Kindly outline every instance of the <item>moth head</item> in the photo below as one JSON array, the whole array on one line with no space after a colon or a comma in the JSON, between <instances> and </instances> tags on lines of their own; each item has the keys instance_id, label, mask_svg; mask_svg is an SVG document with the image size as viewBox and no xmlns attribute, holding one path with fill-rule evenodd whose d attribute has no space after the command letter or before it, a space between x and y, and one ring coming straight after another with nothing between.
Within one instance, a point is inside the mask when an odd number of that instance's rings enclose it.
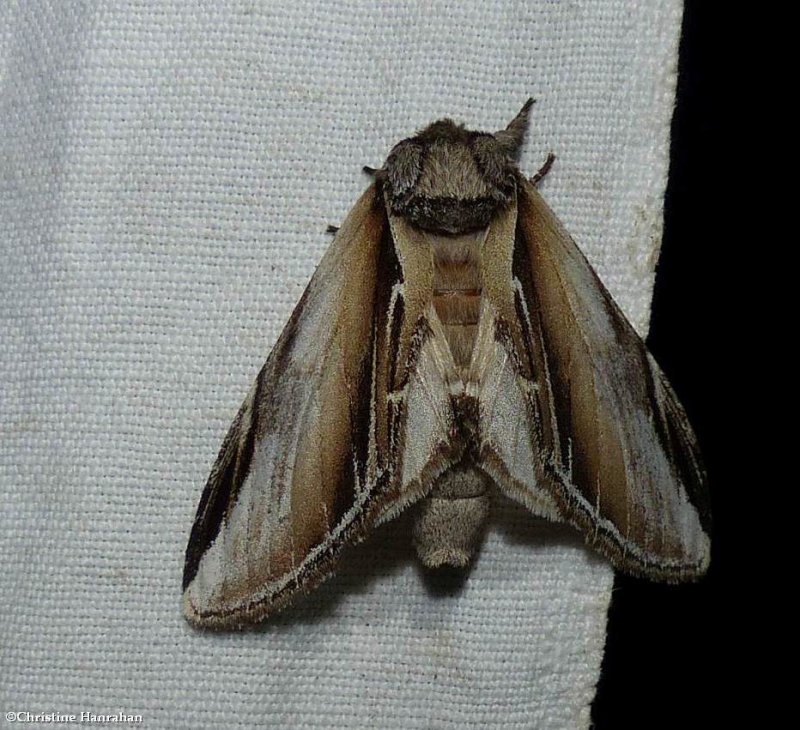
<instances>
[{"instance_id":1,"label":"moth head","mask_svg":"<svg viewBox=\"0 0 800 730\"><path fill-rule=\"evenodd\" d=\"M375 171L376 178L381 182L392 213L403 217L411 224L424 230L454 235L485 228L496 211L510 203L519 174L517 161L528 123L529 111L534 101L530 98L507 128L494 133L471 131L449 119L436 121L413 136L395 145L381 169Z\"/></svg>"}]
</instances>

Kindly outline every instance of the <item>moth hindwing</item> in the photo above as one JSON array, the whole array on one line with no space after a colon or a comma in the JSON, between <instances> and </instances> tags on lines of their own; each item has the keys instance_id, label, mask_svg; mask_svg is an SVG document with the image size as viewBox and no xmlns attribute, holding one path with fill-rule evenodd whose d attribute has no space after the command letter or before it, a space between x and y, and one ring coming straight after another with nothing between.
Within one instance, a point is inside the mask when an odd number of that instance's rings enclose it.
<instances>
[{"instance_id":1,"label":"moth hindwing","mask_svg":"<svg viewBox=\"0 0 800 730\"><path fill-rule=\"evenodd\" d=\"M414 544L425 566L466 566L480 544L494 488L523 504L534 514L572 525L620 570L657 580L678 581L700 577L709 563L709 512L705 478L694 434L664 375L580 251L516 163L532 104L530 100L508 127L494 134L469 131L445 118L396 145L342 225L230 427L201 499L187 548L184 578L184 613L194 625L222 628L254 623L287 604L299 592L311 589L333 571L343 546L360 541L374 526L415 504Z\"/></svg>"}]
</instances>

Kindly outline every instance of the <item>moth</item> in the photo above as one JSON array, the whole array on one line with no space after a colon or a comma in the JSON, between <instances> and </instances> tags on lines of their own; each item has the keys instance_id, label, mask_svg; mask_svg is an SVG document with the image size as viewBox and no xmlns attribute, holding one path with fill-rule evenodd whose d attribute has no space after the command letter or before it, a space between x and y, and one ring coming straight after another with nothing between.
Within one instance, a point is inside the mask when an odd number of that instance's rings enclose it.
<instances>
[{"instance_id":1,"label":"moth","mask_svg":"<svg viewBox=\"0 0 800 730\"><path fill-rule=\"evenodd\" d=\"M369 186L343 222L230 427L201 498L186 551L183 613L197 627L230 628L257 622L323 581L335 568L343 546L361 541L373 528L414 506L413 540L419 558L426 567L467 566L481 543L493 489L501 491L539 516L571 525L619 571L671 583L699 578L708 566L710 517L706 481L695 436L665 376L576 245L535 188L541 174L527 180L516 165L533 100L529 100L507 128L493 134L471 131L444 118L395 146Z\"/></svg>"}]
</instances>

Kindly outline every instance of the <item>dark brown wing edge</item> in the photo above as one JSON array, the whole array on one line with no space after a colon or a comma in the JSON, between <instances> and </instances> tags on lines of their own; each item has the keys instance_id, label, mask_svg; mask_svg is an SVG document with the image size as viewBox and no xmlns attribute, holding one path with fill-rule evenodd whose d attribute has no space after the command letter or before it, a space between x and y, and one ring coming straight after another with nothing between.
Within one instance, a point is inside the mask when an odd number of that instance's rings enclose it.
<instances>
[{"instance_id":1,"label":"dark brown wing edge","mask_svg":"<svg viewBox=\"0 0 800 730\"><path fill-rule=\"evenodd\" d=\"M708 490L697 441L682 407L660 369L588 262L534 187L525 180L520 186L513 270L531 315L524 324L530 368L541 378L549 378L548 387L538 387L538 411L545 422L536 429L542 442L538 448L549 483L540 485L553 494L564 520L581 530L589 543L611 560L616 568L635 575L672 582L696 579L708 568L711 521Z\"/></svg>"}]
</instances>

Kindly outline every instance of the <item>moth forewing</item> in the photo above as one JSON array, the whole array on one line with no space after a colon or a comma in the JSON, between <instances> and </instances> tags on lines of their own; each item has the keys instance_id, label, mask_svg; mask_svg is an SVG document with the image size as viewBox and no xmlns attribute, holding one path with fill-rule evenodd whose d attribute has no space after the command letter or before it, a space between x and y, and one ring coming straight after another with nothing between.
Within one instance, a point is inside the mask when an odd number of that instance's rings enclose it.
<instances>
[{"instance_id":1,"label":"moth forewing","mask_svg":"<svg viewBox=\"0 0 800 730\"><path fill-rule=\"evenodd\" d=\"M343 223L229 430L202 496L187 548L184 576L184 611L194 625L228 629L261 620L331 574L343 546L361 541L371 528L420 500L413 536L419 557L426 566L466 566L480 544L492 490L496 487L541 516L570 523L619 568L651 578L676 581L698 577L707 567L709 522L705 481L695 437L669 384L582 254L515 162L532 102L528 102L508 127L494 134L472 132L445 119L398 143Z\"/></svg>"},{"instance_id":2,"label":"moth forewing","mask_svg":"<svg viewBox=\"0 0 800 730\"><path fill-rule=\"evenodd\" d=\"M391 437L384 425L388 411L386 383L375 381L375 374L388 372L385 341L375 320L388 306L388 295L396 284L398 272L384 260L391 252L381 245L387 218L373 186L364 194L338 232L260 374L229 433L205 489L189 541L184 578L184 610L192 624L214 627L230 627L257 621L289 601L298 590L311 588L330 572L343 544L360 539L384 506ZM376 428L375 419L383 420L384 428Z\"/></svg>"},{"instance_id":3,"label":"moth forewing","mask_svg":"<svg viewBox=\"0 0 800 730\"><path fill-rule=\"evenodd\" d=\"M558 441L538 452L549 460L558 486L555 495L562 507L563 519L583 530L587 539L624 570L652 578L677 581L696 577L706 571L709 553L709 519L704 476L695 438L681 407L643 343L568 234L531 184L524 182L520 185L517 274L530 309L538 313L532 322L546 346L544 350Z\"/></svg>"}]
</instances>

